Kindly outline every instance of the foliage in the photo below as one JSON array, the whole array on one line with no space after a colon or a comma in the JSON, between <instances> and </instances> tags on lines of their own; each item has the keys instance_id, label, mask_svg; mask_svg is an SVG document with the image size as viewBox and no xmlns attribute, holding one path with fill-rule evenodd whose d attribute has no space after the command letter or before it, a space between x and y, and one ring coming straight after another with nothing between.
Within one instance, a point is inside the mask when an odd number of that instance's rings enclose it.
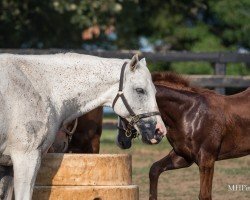
<instances>
[{"instance_id":1,"label":"foliage","mask_svg":"<svg viewBox=\"0 0 250 200\"><path fill-rule=\"evenodd\" d=\"M88 0L81 1L77 0L44 0L40 1L32 0L27 1L3 0L0 3L0 47L16 48L21 47L45 48L52 47L60 47L67 48L80 47L82 42L81 34L84 29L89 27L95 24L106 25L110 22L110 17L116 12L117 8L116 4L114 0L100 0L96 1Z\"/></svg>"},{"instance_id":2,"label":"foliage","mask_svg":"<svg viewBox=\"0 0 250 200\"><path fill-rule=\"evenodd\" d=\"M228 45L235 44L249 48L250 46L249 31L250 33L250 0L233 1L235 0L222 0L218 1L214 0L213 1L209 1L208 5L212 8L211 13L214 19L214 23L212 28L218 36L223 38L224 45Z\"/></svg>"},{"instance_id":3,"label":"foliage","mask_svg":"<svg viewBox=\"0 0 250 200\"><path fill-rule=\"evenodd\" d=\"M178 72L176 73L191 74L211 74L213 73L213 69L211 65L209 63L203 62L175 62L171 64L171 71Z\"/></svg>"},{"instance_id":4,"label":"foliage","mask_svg":"<svg viewBox=\"0 0 250 200\"><path fill-rule=\"evenodd\" d=\"M169 71L171 70L170 67L171 64L170 63L160 62L152 63L154 62L147 62L147 65L148 67L151 72L156 71Z\"/></svg>"},{"instance_id":5,"label":"foliage","mask_svg":"<svg viewBox=\"0 0 250 200\"><path fill-rule=\"evenodd\" d=\"M131 18L123 18L119 23L126 27L129 27L130 34L128 36L124 35L123 39L124 43L119 43L122 47L131 37L133 38L142 35L146 36L154 42L161 39L169 49L174 50L210 51L230 50L234 50L240 46L241 47L250 48L250 39L248 35L250 27L249 25L250 17L250 0L244 0L242 1L226 0L217 1L213 0L192 0L176 1L172 0L168 1L159 0L149 1L139 1L135 7L136 12L133 12ZM127 5L127 1L123 1L122 6L124 8L121 13L125 15L128 9L131 10ZM118 29L118 33L124 30Z\"/></svg>"},{"instance_id":6,"label":"foliage","mask_svg":"<svg viewBox=\"0 0 250 200\"><path fill-rule=\"evenodd\" d=\"M239 64L234 63L232 64L228 64L227 67L227 75L250 75L250 67L247 67L247 65L243 63L237 63Z\"/></svg>"},{"instance_id":7,"label":"foliage","mask_svg":"<svg viewBox=\"0 0 250 200\"><path fill-rule=\"evenodd\" d=\"M244 0L239 1L231 0L187 0L179 1L171 0L167 1L161 0L80 0L44 0L40 1L32 0L19 1L13 0L0 0L0 48L61 48L110 49L136 49L140 48L140 38L146 38L150 44L157 51L165 52L169 50L184 50L196 52L227 51L236 50L240 48L250 49L250 39L249 35L250 29L250 0ZM151 65L151 70L171 70L183 73L212 73L212 68L209 64L203 63L175 63L169 64L157 63ZM229 74L249 74L249 67L238 65L242 68L229 67ZM86 38L85 32L91 35Z\"/></svg>"},{"instance_id":8,"label":"foliage","mask_svg":"<svg viewBox=\"0 0 250 200\"><path fill-rule=\"evenodd\" d=\"M0 5L0 47L38 47L42 48L53 47L67 47L65 48L81 47L83 42L81 35L83 30L92 26L97 25L103 30L112 23L116 27L115 31L118 36L116 42L108 41L112 45L122 48L134 49L139 48L139 38L144 35L153 43L160 42L168 48L166 49L177 50L208 51L233 50L240 47L250 48L250 39L249 35L250 29L249 23L250 19L250 0L244 0L239 1L231 0L188 0L178 1L172 0L168 1L158 0L151 1L147 0L86 0L82 1L76 0L45 0L41 1L31 0L24 1L8 0L1 0ZM98 38L94 38L90 43L107 43L107 38L101 34Z\"/></svg>"}]
</instances>

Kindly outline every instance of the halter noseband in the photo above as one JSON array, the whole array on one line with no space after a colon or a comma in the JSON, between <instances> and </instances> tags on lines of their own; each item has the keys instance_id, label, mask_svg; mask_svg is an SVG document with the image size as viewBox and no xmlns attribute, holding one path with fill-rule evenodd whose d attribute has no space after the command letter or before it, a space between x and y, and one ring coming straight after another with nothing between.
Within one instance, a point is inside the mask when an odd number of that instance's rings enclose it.
<instances>
[{"instance_id":1,"label":"halter noseband","mask_svg":"<svg viewBox=\"0 0 250 200\"><path fill-rule=\"evenodd\" d=\"M114 109L115 104L119 98L121 98L123 103L131 116L132 116L132 118L130 122L128 124L125 131L125 135L130 138L133 133L132 134L132 130L135 124L141 120L143 118L151 117L152 116L156 115L160 115L160 112L156 111L157 112L150 112L136 115L128 103L128 102L123 93L123 89L124 75L125 69L128 63L129 62L125 62L122 67L120 75L119 89L117 94L113 102L112 107ZM135 138L138 134L135 136L134 136Z\"/></svg>"}]
</instances>

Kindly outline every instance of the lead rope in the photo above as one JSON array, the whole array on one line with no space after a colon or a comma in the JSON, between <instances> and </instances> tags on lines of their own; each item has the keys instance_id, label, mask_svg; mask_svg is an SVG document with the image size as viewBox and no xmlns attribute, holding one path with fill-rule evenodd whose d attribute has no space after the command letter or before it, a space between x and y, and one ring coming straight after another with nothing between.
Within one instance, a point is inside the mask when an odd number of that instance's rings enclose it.
<instances>
[{"instance_id":1,"label":"lead rope","mask_svg":"<svg viewBox=\"0 0 250 200\"><path fill-rule=\"evenodd\" d=\"M78 118L76 118L74 124L73 128L71 129L73 130L68 130L66 126L68 125L63 125L62 130L63 131L67 134L68 138L68 142L69 144L72 139L73 135L76 130L78 123Z\"/></svg>"}]
</instances>

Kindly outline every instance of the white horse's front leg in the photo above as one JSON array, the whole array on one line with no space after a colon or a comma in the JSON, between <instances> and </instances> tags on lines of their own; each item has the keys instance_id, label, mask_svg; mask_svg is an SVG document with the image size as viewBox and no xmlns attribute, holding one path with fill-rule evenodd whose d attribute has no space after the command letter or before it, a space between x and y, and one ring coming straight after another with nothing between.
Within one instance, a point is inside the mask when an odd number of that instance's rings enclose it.
<instances>
[{"instance_id":1,"label":"white horse's front leg","mask_svg":"<svg viewBox=\"0 0 250 200\"><path fill-rule=\"evenodd\" d=\"M39 170L41 161L41 152L38 150L34 150L30 152L23 152L17 151L19 152L13 152L11 156L13 164L14 174L14 184L15 200L31 200L34 186L38 170Z\"/></svg>"}]
</instances>

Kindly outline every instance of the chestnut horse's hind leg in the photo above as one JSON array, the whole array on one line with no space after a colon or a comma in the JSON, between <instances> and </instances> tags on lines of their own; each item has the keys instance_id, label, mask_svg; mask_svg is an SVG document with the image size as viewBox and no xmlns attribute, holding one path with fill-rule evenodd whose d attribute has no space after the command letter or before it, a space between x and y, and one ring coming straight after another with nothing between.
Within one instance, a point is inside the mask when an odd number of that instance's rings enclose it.
<instances>
[{"instance_id":1,"label":"chestnut horse's hind leg","mask_svg":"<svg viewBox=\"0 0 250 200\"><path fill-rule=\"evenodd\" d=\"M214 169L215 158L211 154L209 155L204 154L200 156L199 162L200 180L200 189L199 200L212 200L212 184Z\"/></svg>"},{"instance_id":2,"label":"chestnut horse's hind leg","mask_svg":"<svg viewBox=\"0 0 250 200\"><path fill-rule=\"evenodd\" d=\"M157 191L158 179L161 173L165 171L170 170L188 167L194 162L189 162L187 161L182 157L178 155L172 150L167 156L156 162L152 165L150 171L149 175L150 181L150 195L149 199L152 200L156 200L157 198Z\"/></svg>"}]
</instances>

